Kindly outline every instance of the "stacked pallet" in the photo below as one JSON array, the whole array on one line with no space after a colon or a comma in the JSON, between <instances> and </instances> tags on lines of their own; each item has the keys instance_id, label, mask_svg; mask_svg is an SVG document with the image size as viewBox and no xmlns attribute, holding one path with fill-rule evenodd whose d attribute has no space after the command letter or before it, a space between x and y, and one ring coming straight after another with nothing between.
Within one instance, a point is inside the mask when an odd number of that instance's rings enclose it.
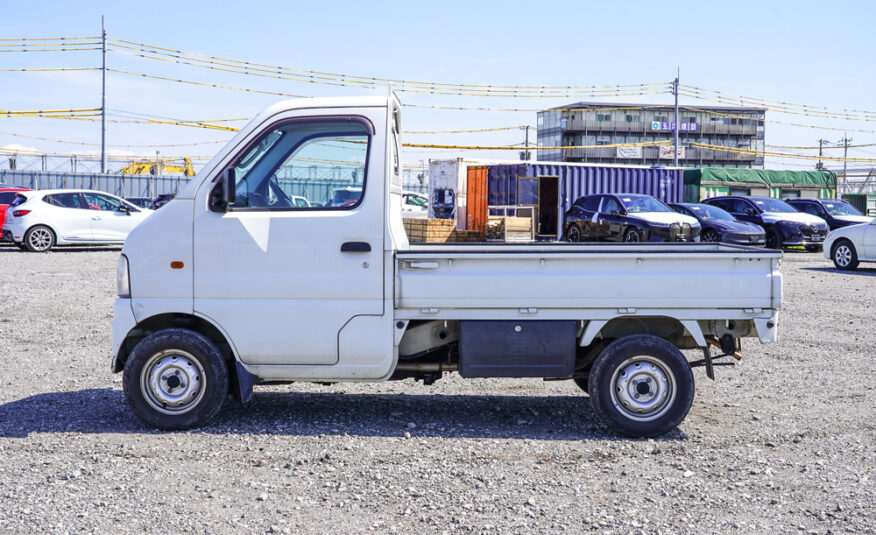
<instances>
[{"instance_id":1,"label":"stacked pallet","mask_svg":"<svg viewBox=\"0 0 876 535\"><path fill-rule=\"evenodd\" d=\"M452 219L436 219L404 218L403 223L410 243L442 243L465 242L480 242L485 240L483 232L456 229L457 221Z\"/></svg>"},{"instance_id":2,"label":"stacked pallet","mask_svg":"<svg viewBox=\"0 0 876 535\"><path fill-rule=\"evenodd\" d=\"M510 242L534 241L534 232L533 221L531 217L500 216L489 216L487 226L486 239Z\"/></svg>"}]
</instances>

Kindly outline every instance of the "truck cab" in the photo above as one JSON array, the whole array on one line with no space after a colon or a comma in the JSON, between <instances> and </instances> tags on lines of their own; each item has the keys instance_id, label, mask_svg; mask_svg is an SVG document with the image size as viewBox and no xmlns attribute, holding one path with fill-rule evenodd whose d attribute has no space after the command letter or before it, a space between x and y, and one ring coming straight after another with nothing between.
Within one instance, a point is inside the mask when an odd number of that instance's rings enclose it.
<instances>
[{"instance_id":1,"label":"truck cab","mask_svg":"<svg viewBox=\"0 0 876 535\"><path fill-rule=\"evenodd\" d=\"M308 98L276 104L254 118L171 202L131 232L120 256L113 336L113 372L122 372L125 395L134 413L152 427L178 429L204 424L219 410L229 393L245 403L258 383L372 381L412 378L431 383L450 371L466 377L528 377L573 380L590 395L594 408L610 428L632 436L652 436L672 430L685 417L694 396L692 366L705 365L710 377L715 359L739 356L739 339L748 335L773 342L781 298L780 253L751 248L701 244L653 245L601 244L489 245L409 245L402 223L403 195L400 167L401 106L395 97ZM312 197L315 178L331 191L344 191L345 202L300 207L294 196ZM705 353L701 362L688 363L678 348L699 348Z\"/></svg>"}]
</instances>

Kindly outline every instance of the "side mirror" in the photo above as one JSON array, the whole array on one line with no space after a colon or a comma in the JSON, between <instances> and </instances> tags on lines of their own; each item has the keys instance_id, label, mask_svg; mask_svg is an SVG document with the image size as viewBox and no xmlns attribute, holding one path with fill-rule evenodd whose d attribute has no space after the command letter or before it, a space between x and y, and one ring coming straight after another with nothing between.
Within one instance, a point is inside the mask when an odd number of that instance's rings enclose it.
<instances>
[{"instance_id":1,"label":"side mirror","mask_svg":"<svg viewBox=\"0 0 876 535\"><path fill-rule=\"evenodd\" d=\"M236 200L236 176L234 168L229 168L224 170L217 185L212 189L210 197L210 210L214 212L227 212Z\"/></svg>"},{"instance_id":2,"label":"side mirror","mask_svg":"<svg viewBox=\"0 0 876 535\"><path fill-rule=\"evenodd\" d=\"M130 208L125 205L121 204L117 209L117 212L126 213L124 214L130 215L131 210L130 209Z\"/></svg>"}]
</instances>

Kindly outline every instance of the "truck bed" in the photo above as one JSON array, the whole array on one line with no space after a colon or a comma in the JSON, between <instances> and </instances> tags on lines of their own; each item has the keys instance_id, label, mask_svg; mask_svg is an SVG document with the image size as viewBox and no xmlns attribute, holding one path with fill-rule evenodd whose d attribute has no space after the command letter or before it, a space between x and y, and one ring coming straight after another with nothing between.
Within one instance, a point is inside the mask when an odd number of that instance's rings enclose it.
<instances>
[{"instance_id":1,"label":"truck bed","mask_svg":"<svg viewBox=\"0 0 876 535\"><path fill-rule=\"evenodd\" d=\"M781 307L780 252L758 248L720 244L544 244L520 245L492 244L417 245L397 252L395 304L397 317L409 319L462 319L483 317L480 312L490 310L495 319L532 317L558 319L583 319L603 316L600 311L611 311L606 317L622 314L646 315L666 310L689 309L692 318L705 319L697 310L729 309L721 317L742 317Z\"/></svg>"}]
</instances>

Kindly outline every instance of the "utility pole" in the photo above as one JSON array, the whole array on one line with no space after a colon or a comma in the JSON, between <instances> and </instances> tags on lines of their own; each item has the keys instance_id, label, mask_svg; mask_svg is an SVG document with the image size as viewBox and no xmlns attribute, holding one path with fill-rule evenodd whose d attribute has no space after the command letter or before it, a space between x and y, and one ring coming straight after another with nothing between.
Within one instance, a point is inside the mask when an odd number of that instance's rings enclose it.
<instances>
[{"instance_id":1,"label":"utility pole","mask_svg":"<svg viewBox=\"0 0 876 535\"><path fill-rule=\"evenodd\" d=\"M529 142L529 132L530 126L526 126L522 126L519 128L525 131L525 141L524 145L526 150L521 154L521 159L525 161L530 161Z\"/></svg>"},{"instance_id":2,"label":"utility pole","mask_svg":"<svg viewBox=\"0 0 876 535\"><path fill-rule=\"evenodd\" d=\"M677 68L677 76L673 83L674 105L674 145L673 149L674 159L674 166L679 167L679 126L680 128L679 119L679 106L678 101L680 70L680 68Z\"/></svg>"},{"instance_id":3,"label":"utility pole","mask_svg":"<svg viewBox=\"0 0 876 535\"><path fill-rule=\"evenodd\" d=\"M843 144L844 149L843 164L843 181L842 179L843 187L843 191L845 191L848 180L847 179L847 155L849 144L853 139L847 137L847 132L846 132L843 139L839 143Z\"/></svg>"},{"instance_id":4,"label":"utility pole","mask_svg":"<svg viewBox=\"0 0 876 535\"><path fill-rule=\"evenodd\" d=\"M104 26L104 18L102 15L101 20L102 55L102 88L101 111L101 157L100 172L105 174L106 170L106 84L106 34Z\"/></svg>"},{"instance_id":5,"label":"utility pole","mask_svg":"<svg viewBox=\"0 0 876 535\"><path fill-rule=\"evenodd\" d=\"M828 141L823 139L818 139L819 145L819 160L816 166L817 171L818 170L824 170L824 165L822 160L823 144L825 143L829 143Z\"/></svg>"}]
</instances>

